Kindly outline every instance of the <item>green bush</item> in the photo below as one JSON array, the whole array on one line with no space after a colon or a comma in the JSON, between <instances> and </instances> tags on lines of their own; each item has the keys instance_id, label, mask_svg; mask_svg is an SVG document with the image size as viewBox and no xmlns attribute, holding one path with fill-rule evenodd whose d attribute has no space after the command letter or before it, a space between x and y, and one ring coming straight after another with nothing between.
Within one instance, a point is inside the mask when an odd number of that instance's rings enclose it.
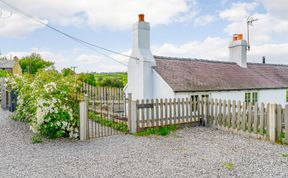
<instances>
[{"instance_id":1,"label":"green bush","mask_svg":"<svg viewBox=\"0 0 288 178\"><path fill-rule=\"evenodd\" d=\"M84 82L90 85L95 86L96 86L96 80L93 74L89 74L81 73L82 74L78 74L80 75L78 76L80 81L83 82Z\"/></svg>"},{"instance_id":2,"label":"green bush","mask_svg":"<svg viewBox=\"0 0 288 178\"><path fill-rule=\"evenodd\" d=\"M39 134L49 138L70 137L77 138L79 135L79 107L75 97L77 88L79 85L75 79L75 77L69 76L64 77L62 74L54 70L40 71L35 76L29 75L25 75L22 77L10 77L8 81L8 88L16 90L18 97L17 109L13 116L15 120L28 122L32 131L37 134Z\"/></svg>"},{"instance_id":3,"label":"green bush","mask_svg":"<svg viewBox=\"0 0 288 178\"><path fill-rule=\"evenodd\" d=\"M5 70L0 69L0 77L6 77L10 76L10 73Z\"/></svg>"}]
</instances>

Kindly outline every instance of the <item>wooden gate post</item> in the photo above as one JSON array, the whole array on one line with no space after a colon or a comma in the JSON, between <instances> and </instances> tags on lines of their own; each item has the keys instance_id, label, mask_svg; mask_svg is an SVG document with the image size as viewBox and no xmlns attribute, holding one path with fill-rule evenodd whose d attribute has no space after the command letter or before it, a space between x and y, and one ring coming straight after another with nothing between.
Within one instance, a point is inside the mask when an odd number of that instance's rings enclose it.
<instances>
[{"instance_id":1,"label":"wooden gate post","mask_svg":"<svg viewBox=\"0 0 288 178\"><path fill-rule=\"evenodd\" d=\"M136 133L137 131L137 108L136 101L132 101L132 95L130 92L128 95L128 126L130 133Z\"/></svg>"},{"instance_id":2,"label":"wooden gate post","mask_svg":"<svg viewBox=\"0 0 288 178\"><path fill-rule=\"evenodd\" d=\"M275 143L276 139L276 105L274 104L270 104L269 107L269 113L268 120L267 118L269 125L268 123L269 127L268 129L269 131L269 137L271 142Z\"/></svg>"},{"instance_id":3,"label":"wooden gate post","mask_svg":"<svg viewBox=\"0 0 288 178\"><path fill-rule=\"evenodd\" d=\"M288 105L286 105L284 113L285 127L285 137L287 143L288 141Z\"/></svg>"},{"instance_id":4,"label":"wooden gate post","mask_svg":"<svg viewBox=\"0 0 288 178\"><path fill-rule=\"evenodd\" d=\"M6 82L5 83L5 78L0 78L1 80L0 79L1 85L1 105L4 110L7 109L7 95L5 86Z\"/></svg>"},{"instance_id":5,"label":"wooden gate post","mask_svg":"<svg viewBox=\"0 0 288 178\"><path fill-rule=\"evenodd\" d=\"M80 140L83 141L88 140L89 138L89 125L88 121L89 123L88 116L88 97L85 93L84 98L84 100L80 102Z\"/></svg>"}]
</instances>

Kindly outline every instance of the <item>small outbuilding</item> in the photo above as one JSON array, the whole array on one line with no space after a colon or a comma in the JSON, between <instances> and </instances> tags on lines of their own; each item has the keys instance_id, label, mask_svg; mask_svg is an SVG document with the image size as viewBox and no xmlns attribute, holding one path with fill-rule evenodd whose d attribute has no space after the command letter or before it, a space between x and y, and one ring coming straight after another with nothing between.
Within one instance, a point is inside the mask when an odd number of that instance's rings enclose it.
<instances>
[{"instance_id":1,"label":"small outbuilding","mask_svg":"<svg viewBox=\"0 0 288 178\"><path fill-rule=\"evenodd\" d=\"M4 59L0 59L0 70L5 70L11 74L16 75L22 75L22 70L17 57L13 57L15 58L12 60Z\"/></svg>"}]
</instances>

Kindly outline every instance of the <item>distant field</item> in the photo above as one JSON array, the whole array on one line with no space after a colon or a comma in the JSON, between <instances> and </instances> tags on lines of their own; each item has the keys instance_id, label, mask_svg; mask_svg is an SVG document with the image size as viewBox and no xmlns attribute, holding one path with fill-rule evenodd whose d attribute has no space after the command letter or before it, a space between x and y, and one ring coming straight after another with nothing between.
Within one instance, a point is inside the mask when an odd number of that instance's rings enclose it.
<instances>
[{"instance_id":1,"label":"distant field","mask_svg":"<svg viewBox=\"0 0 288 178\"><path fill-rule=\"evenodd\" d=\"M118 72L116 73L97 73L93 75L95 75L96 83L99 83L99 79L102 80L100 79L105 80L107 78L111 79L115 79L120 80L123 84L124 87L127 83L127 73L122 72Z\"/></svg>"}]
</instances>

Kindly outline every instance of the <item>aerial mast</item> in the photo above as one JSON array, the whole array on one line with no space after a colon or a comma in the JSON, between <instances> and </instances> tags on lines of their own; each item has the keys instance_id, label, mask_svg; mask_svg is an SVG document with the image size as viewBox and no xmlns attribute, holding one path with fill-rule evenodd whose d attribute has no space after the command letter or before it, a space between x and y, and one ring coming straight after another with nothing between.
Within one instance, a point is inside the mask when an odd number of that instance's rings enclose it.
<instances>
[{"instance_id":1,"label":"aerial mast","mask_svg":"<svg viewBox=\"0 0 288 178\"><path fill-rule=\"evenodd\" d=\"M248 17L246 23L247 21L247 41L248 43L247 48L249 52L250 50L250 27L251 25L252 27L254 22L260 20L258 19L257 19L251 16Z\"/></svg>"}]
</instances>

